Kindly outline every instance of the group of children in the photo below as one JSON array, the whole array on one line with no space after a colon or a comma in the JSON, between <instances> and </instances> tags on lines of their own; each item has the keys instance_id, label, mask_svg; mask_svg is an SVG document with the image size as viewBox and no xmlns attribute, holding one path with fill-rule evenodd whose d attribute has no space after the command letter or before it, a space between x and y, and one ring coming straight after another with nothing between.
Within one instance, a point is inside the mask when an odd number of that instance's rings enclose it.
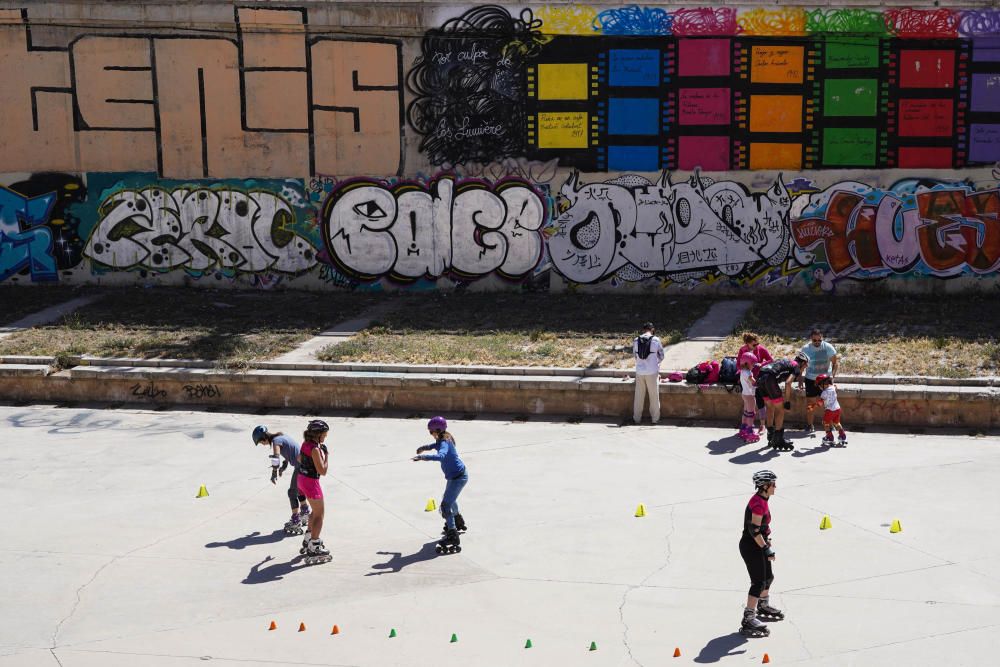
<instances>
[{"instance_id":1,"label":"group of children","mask_svg":"<svg viewBox=\"0 0 1000 667\"><path fill-rule=\"evenodd\" d=\"M784 413L790 406L792 381L802 377L809 365L809 358L805 351L798 352L793 359L773 359L768 350L761 345L755 333L747 332L743 334L744 344L737 353L737 362L740 373L741 396L743 403L742 418L738 436L746 442L757 442L766 428L769 446L779 451L791 451L794 443L784 438ZM824 445L847 446L846 433L841 422L841 408L833 378L825 373L817 375L814 382L819 392L819 397L806 396L810 414L819 404L823 404ZM833 434L835 428L839 434L835 444ZM755 420L760 421L756 433L754 427Z\"/></svg>"},{"instance_id":2,"label":"group of children","mask_svg":"<svg viewBox=\"0 0 1000 667\"><path fill-rule=\"evenodd\" d=\"M284 526L285 534L300 535L305 533L300 550L307 564L325 563L331 560L332 556L320 537L325 513L324 495L319 479L329 471L329 450L325 443L330 431L329 425L323 420L313 419L306 426L301 444L281 432L271 433L265 425L257 425L252 432L252 439L255 445L264 444L269 446L270 480L273 485L290 465L292 472L287 493L292 513L290 520ZM459 533L467 530L464 519L458 510L457 499L469 479L467 470L457 451L454 438L447 430L447 422L444 417L436 416L426 426L436 442L417 448L413 461L439 461L447 481L439 512L445 517L444 536L437 544L437 553L452 553L461 551Z\"/></svg>"}]
</instances>

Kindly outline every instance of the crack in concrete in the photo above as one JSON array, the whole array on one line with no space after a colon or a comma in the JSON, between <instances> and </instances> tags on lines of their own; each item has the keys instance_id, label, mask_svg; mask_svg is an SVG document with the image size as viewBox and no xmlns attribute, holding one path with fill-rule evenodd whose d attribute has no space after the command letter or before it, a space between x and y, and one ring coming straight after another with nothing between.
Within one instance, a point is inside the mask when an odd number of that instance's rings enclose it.
<instances>
[{"instance_id":1,"label":"crack in concrete","mask_svg":"<svg viewBox=\"0 0 1000 667\"><path fill-rule=\"evenodd\" d=\"M786 612L785 615L785 619L795 630L803 649L809 658L812 658L813 656L806 643L803 635L801 631L792 619L790 611L791 611L786 600L782 596L782 603L785 607Z\"/></svg>"},{"instance_id":2,"label":"crack in concrete","mask_svg":"<svg viewBox=\"0 0 1000 667\"><path fill-rule=\"evenodd\" d=\"M624 610L629 594L636 589L644 587L647 581L670 565L672 554L671 538L675 528L674 517L674 512L675 508L671 507L669 518L670 522L670 528L665 536L666 546L666 555L665 562L646 576L637 584L628 586L624 592L618 610L620 623L623 627L623 633L622 640L627 653L630 660L641 667L642 663L637 660L632 652L628 637L629 627L624 618Z\"/></svg>"}]
</instances>

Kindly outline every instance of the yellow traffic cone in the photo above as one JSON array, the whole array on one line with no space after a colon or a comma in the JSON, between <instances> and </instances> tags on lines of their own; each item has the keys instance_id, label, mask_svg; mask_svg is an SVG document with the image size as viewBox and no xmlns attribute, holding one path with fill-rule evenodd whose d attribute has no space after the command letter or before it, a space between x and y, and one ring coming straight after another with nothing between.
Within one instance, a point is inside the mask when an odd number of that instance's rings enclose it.
<instances>
[{"instance_id":1,"label":"yellow traffic cone","mask_svg":"<svg viewBox=\"0 0 1000 667\"><path fill-rule=\"evenodd\" d=\"M198 492L196 496L196 498L208 497L210 495L209 494L205 485L201 485Z\"/></svg>"},{"instance_id":2,"label":"yellow traffic cone","mask_svg":"<svg viewBox=\"0 0 1000 667\"><path fill-rule=\"evenodd\" d=\"M431 512L437 510L437 505L435 500L432 498L428 500L428 501L425 507L425 512Z\"/></svg>"},{"instance_id":3,"label":"yellow traffic cone","mask_svg":"<svg viewBox=\"0 0 1000 667\"><path fill-rule=\"evenodd\" d=\"M640 503L637 508L635 513L635 517L645 517L646 513L645 504Z\"/></svg>"},{"instance_id":4,"label":"yellow traffic cone","mask_svg":"<svg viewBox=\"0 0 1000 667\"><path fill-rule=\"evenodd\" d=\"M820 526L820 530L824 530L832 528L832 523L830 517L825 514L821 521Z\"/></svg>"},{"instance_id":5,"label":"yellow traffic cone","mask_svg":"<svg viewBox=\"0 0 1000 667\"><path fill-rule=\"evenodd\" d=\"M898 533L902 531L901 523L898 519L894 519L891 525L890 529L890 533Z\"/></svg>"}]
</instances>

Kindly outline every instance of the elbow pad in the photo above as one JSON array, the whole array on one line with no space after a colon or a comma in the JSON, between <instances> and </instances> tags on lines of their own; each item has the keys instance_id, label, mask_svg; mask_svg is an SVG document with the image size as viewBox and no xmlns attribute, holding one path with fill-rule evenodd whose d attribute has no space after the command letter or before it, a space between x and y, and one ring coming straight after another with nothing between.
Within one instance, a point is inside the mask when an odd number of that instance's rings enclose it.
<instances>
[{"instance_id":1,"label":"elbow pad","mask_svg":"<svg viewBox=\"0 0 1000 667\"><path fill-rule=\"evenodd\" d=\"M750 531L751 537L755 537L762 533L762 526L758 525L751 524Z\"/></svg>"},{"instance_id":2,"label":"elbow pad","mask_svg":"<svg viewBox=\"0 0 1000 667\"><path fill-rule=\"evenodd\" d=\"M280 458L277 456L273 456L273 455L269 457L271 467L276 468L280 465Z\"/></svg>"}]
</instances>

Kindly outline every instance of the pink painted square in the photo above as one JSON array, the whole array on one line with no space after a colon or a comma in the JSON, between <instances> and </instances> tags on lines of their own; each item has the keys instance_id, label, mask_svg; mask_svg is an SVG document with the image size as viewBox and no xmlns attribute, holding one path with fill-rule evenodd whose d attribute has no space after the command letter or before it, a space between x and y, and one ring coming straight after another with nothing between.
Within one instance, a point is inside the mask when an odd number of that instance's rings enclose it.
<instances>
[{"instance_id":1,"label":"pink painted square","mask_svg":"<svg viewBox=\"0 0 1000 667\"><path fill-rule=\"evenodd\" d=\"M730 76L730 39L706 39L688 38L678 40L679 75L683 77L690 76Z\"/></svg>"},{"instance_id":2,"label":"pink painted square","mask_svg":"<svg viewBox=\"0 0 1000 667\"><path fill-rule=\"evenodd\" d=\"M730 121L730 88L684 88L679 91L678 98L678 121L680 125L728 125Z\"/></svg>"},{"instance_id":3,"label":"pink painted square","mask_svg":"<svg viewBox=\"0 0 1000 667\"><path fill-rule=\"evenodd\" d=\"M678 168L682 170L692 170L696 167L706 171L724 171L730 169L730 138L723 136L680 136L679 141L679 153Z\"/></svg>"}]
</instances>

